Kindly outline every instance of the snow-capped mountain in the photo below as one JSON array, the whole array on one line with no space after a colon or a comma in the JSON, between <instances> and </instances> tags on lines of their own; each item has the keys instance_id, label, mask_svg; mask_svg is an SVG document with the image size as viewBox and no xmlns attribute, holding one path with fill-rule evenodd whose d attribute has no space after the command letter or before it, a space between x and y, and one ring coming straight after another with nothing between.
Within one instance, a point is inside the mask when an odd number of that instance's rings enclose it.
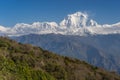
<instances>
[{"instance_id":1,"label":"snow-capped mountain","mask_svg":"<svg viewBox=\"0 0 120 80\"><path fill-rule=\"evenodd\" d=\"M67 16L69 17L65 18L62 22L61 20L60 26L64 26L70 28L75 28L86 27L87 19L88 19L88 15L80 12L76 12L75 14L69 15Z\"/></svg>"},{"instance_id":2,"label":"snow-capped mountain","mask_svg":"<svg viewBox=\"0 0 120 80\"><path fill-rule=\"evenodd\" d=\"M88 14L80 12L77 12L73 14L70 14L58 24L55 22L35 22L32 24L19 23L15 25L15 26L11 28L7 28L2 26L0 26L0 32L1 34L5 34L9 36L17 36L31 34L46 34L53 33L57 34L70 35L78 35L83 36L89 34L95 35L100 34L113 34L120 33L120 23L118 23L110 25L107 24L103 25L98 24L97 22L92 19L89 19L89 18Z\"/></svg>"},{"instance_id":3,"label":"snow-capped mountain","mask_svg":"<svg viewBox=\"0 0 120 80\"><path fill-rule=\"evenodd\" d=\"M94 20L89 18L88 14L80 12L77 12L73 14L70 14L59 23L59 24L55 22L34 22L33 24L29 24L21 23L15 25L14 27L10 28L6 28L2 27L0 28L1 32L13 37L9 37L19 42L30 44L34 45L39 46L45 49L64 56L67 56L75 58L89 62L89 63L99 67L104 68L111 71L118 71L116 72L120 73L120 49L120 42L119 44L120 38L120 22L115 24L110 25L108 24L101 25L99 24ZM50 34L53 33L55 34ZM110 35L105 35L108 34ZM90 36L85 36L88 35Z\"/></svg>"},{"instance_id":4,"label":"snow-capped mountain","mask_svg":"<svg viewBox=\"0 0 120 80\"><path fill-rule=\"evenodd\" d=\"M16 24L15 27L14 26L11 30L10 28L10 32L13 32L11 33L15 32L13 33L19 35L24 35L33 33L34 35L34 33L37 34L47 34L52 33L56 31L56 27L58 27L57 23L53 22L41 22L43 23L39 22L34 22L34 23L30 25L31 24L23 24L25 23Z\"/></svg>"}]
</instances>

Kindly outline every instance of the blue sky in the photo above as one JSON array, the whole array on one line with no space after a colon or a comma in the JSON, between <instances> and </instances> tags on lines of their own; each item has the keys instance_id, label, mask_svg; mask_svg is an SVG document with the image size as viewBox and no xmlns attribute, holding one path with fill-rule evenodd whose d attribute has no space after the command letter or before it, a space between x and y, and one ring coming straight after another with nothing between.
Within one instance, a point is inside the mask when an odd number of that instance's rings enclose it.
<instances>
[{"instance_id":1,"label":"blue sky","mask_svg":"<svg viewBox=\"0 0 120 80\"><path fill-rule=\"evenodd\" d=\"M31 23L39 21L39 22L48 21L53 21L60 22L65 17L69 14L74 13L78 11L87 12L91 18L97 21L98 23L102 24L109 23L107 24L112 24L118 22L120 22L120 0L0 0L0 25L10 27L14 26L17 23Z\"/></svg>"}]
</instances>

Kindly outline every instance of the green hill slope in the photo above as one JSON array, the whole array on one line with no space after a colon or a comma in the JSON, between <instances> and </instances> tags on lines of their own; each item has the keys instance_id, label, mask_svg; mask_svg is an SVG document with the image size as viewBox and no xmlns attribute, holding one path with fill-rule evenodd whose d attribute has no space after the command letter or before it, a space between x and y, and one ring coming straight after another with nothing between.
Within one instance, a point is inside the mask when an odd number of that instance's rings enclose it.
<instances>
[{"instance_id":1,"label":"green hill slope","mask_svg":"<svg viewBox=\"0 0 120 80\"><path fill-rule=\"evenodd\" d=\"M112 72L108 72L102 69L100 69L96 67L90 65L85 62L77 60L78 59L73 59L66 57L60 56L52 53L48 51L42 50L41 48L35 47L31 45L27 44L24 44L18 43L12 40L6 38L0 37L0 80L120 80L120 76Z\"/></svg>"}]
</instances>

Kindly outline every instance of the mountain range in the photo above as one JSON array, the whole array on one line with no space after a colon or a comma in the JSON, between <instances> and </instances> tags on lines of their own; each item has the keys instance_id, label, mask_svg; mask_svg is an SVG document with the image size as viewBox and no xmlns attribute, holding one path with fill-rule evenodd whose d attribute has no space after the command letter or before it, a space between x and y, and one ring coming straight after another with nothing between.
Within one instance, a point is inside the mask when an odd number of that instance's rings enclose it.
<instances>
[{"instance_id":1,"label":"mountain range","mask_svg":"<svg viewBox=\"0 0 120 80\"><path fill-rule=\"evenodd\" d=\"M116 34L120 33L120 22L119 22L115 24L110 24L112 25L107 24L101 25L97 23L97 22L92 19L89 19L89 17L87 13L77 12L73 14L70 14L59 23L53 22L35 22L32 24L21 23L17 23L14 27L8 27L0 26L0 33L1 35L14 36L18 36L32 34L47 34L52 33L56 34L69 35L75 35L84 36L89 34L93 35L100 34L104 35L111 34Z\"/></svg>"},{"instance_id":2,"label":"mountain range","mask_svg":"<svg viewBox=\"0 0 120 80\"><path fill-rule=\"evenodd\" d=\"M104 68L111 71L115 71L119 73L120 73L120 48L119 40L120 42L120 22L113 24L102 24L104 25L99 24L94 20L89 18L88 14L87 13L77 12L73 14L70 14L59 23L53 22L34 22L33 24L19 23L17 24L13 27L8 27L0 26L0 35L3 35L8 36L13 39L20 42L24 43L28 43L37 46L42 47L42 48L59 54L65 56L73 57L78 59L86 61L91 64L96 66Z\"/></svg>"}]
</instances>

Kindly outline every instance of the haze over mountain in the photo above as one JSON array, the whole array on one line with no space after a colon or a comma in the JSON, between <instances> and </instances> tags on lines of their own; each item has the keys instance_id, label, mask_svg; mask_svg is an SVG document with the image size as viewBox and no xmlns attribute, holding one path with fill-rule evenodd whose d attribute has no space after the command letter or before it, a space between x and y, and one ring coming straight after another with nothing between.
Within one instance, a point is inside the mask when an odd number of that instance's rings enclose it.
<instances>
[{"instance_id":1,"label":"haze over mountain","mask_svg":"<svg viewBox=\"0 0 120 80\"><path fill-rule=\"evenodd\" d=\"M120 24L119 22L114 24L108 25L110 24L107 24L101 25L97 23L97 22L92 19L89 19L89 17L87 13L77 12L73 14L70 14L59 23L53 22L34 22L33 24L19 23L15 25L16 26L9 28L11 27L6 27L0 26L0 33L3 34L10 36L17 36L31 34L47 34L52 33L56 34L71 35L78 35L83 36L89 34L93 35L100 34L104 35L109 34L119 34L120 32Z\"/></svg>"}]
</instances>

